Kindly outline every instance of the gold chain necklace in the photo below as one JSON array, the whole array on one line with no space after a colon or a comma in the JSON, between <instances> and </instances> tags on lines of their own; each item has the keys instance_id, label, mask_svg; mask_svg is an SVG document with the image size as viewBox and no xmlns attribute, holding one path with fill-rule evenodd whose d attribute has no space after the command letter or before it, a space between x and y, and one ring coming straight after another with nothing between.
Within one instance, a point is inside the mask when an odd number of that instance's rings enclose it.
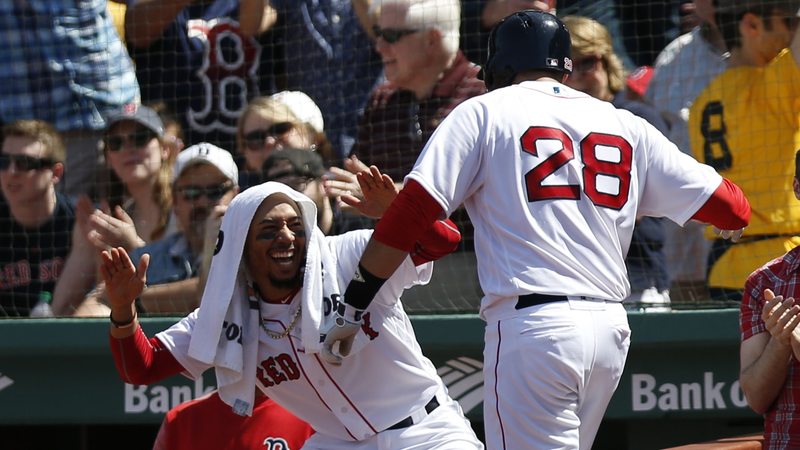
<instances>
[{"instance_id":1,"label":"gold chain necklace","mask_svg":"<svg viewBox=\"0 0 800 450\"><path fill-rule=\"evenodd\" d=\"M302 308L298 306L297 312L296 312L292 321L286 330L280 333L277 333L268 329L262 316L259 313L259 320L262 327L268 336L273 339L281 339L288 335L292 331L301 315Z\"/></svg>"}]
</instances>

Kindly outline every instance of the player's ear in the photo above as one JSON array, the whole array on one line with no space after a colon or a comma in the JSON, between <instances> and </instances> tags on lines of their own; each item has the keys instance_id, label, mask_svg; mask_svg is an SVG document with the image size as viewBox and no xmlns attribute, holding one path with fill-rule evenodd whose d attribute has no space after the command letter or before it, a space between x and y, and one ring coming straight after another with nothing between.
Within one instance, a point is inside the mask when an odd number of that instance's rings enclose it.
<instances>
[{"instance_id":1,"label":"player's ear","mask_svg":"<svg viewBox=\"0 0 800 450\"><path fill-rule=\"evenodd\" d=\"M565 84L568 78L569 78L569 74L564 73L562 76L561 84Z\"/></svg>"}]
</instances>

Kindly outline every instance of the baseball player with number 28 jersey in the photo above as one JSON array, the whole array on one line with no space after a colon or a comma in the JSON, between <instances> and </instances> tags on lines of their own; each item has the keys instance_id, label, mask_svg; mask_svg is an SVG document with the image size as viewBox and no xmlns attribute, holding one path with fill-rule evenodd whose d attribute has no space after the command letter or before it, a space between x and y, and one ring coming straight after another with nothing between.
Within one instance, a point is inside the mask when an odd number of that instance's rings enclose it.
<instances>
[{"instance_id":1,"label":"baseball player with number 28 jersey","mask_svg":"<svg viewBox=\"0 0 800 450\"><path fill-rule=\"evenodd\" d=\"M463 102L440 124L409 175L403 190L378 225L345 294L347 309L358 311L369 305L371 292L390 275L417 234L439 217L449 215L463 202L474 225L480 282L485 294L480 313L487 322L484 357L485 393L483 409L488 449L590 449L605 410L621 376L629 345L630 331L622 301L630 294L624 261L637 215L665 216L682 225L692 219L712 223L736 239L749 220L750 208L740 189L680 151L652 126L628 112L562 85L572 66L569 31L555 16L537 11L523 11L507 17L497 25L490 36L490 57L483 70L489 93ZM343 333L337 339L345 341L350 337Z\"/></svg>"}]
</instances>

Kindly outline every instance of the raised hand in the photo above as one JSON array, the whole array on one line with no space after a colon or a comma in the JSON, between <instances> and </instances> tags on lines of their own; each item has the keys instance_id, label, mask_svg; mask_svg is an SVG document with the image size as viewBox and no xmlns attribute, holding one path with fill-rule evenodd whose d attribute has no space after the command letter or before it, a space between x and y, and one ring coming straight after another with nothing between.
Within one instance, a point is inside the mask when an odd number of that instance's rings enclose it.
<instances>
[{"instance_id":1,"label":"raised hand","mask_svg":"<svg viewBox=\"0 0 800 450\"><path fill-rule=\"evenodd\" d=\"M121 308L130 307L143 291L146 285L146 273L150 258L150 254L144 254L140 259L137 270L124 248L119 247L101 252L101 262L100 271L106 286L106 293L112 308Z\"/></svg>"},{"instance_id":2,"label":"raised hand","mask_svg":"<svg viewBox=\"0 0 800 450\"><path fill-rule=\"evenodd\" d=\"M91 231L92 227L89 219L94 212L95 208L91 201L87 195L80 195L76 203L76 214L77 222L84 235L88 236L89 231Z\"/></svg>"},{"instance_id":3,"label":"raised hand","mask_svg":"<svg viewBox=\"0 0 800 450\"><path fill-rule=\"evenodd\" d=\"M354 155L344 160L344 169L332 166L329 170L336 178L323 177L323 184L326 196L337 200L337 205L340 210L353 214L358 214L357 210L351 207L346 203L341 201L341 197L346 195L354 197L360 200L364 198L356 173L370 169Z\"/></svg>"},{"instance_id":4,"label":"raised hand","mask_svg":"<svg viewBox=\"0 0 800 450\"><path fill-rule=\"evenodd\" d=\"M385 212L393 201L398 196L399 191L391 177L389 175L381 173L376 166L372 166L367 170L359 172L356 176L363 195L363 200L351 195L345 195L341 196L341 200L348 205L354 208L365 216L373 218L380 218Z\"/></svg>"},{"instance_id":5,"label":"raised hand","mask_svg":"<svg viewBox=\"0 0 800 450\"><path fill-rule=\"evenodd\" d=\"M204 237L206 240L211 239L215 244L219 232L224 215L228 208L228 205L224 204L213 205L208 211L208 214L205 220L204 229Z\"/></svg>"},{"instance_id":6,"label":"raised hand","mask_svg":"<svg viewBox=\"0 0 800 450\"><path fill-rule=\"evenodd\" d=\"M769 289L764 290L764 297L766 301L762 313L762 319L771 336L786 346L791 344L791 337L800 322L800 305L795 304L795 300L791 297L784 300L783 296L777 296Z\"/></svg>"}]
</instances>

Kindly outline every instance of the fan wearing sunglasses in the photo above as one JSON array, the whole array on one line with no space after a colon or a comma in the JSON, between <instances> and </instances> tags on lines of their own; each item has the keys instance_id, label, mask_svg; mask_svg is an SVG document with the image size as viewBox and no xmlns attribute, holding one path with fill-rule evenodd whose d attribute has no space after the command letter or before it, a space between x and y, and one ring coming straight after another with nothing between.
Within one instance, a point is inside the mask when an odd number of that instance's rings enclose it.
<instances>
[{"instance_id":1,"label":"fan wearing sunglasses","mask_svg":"<svg viewBox=\"0 0 800 450\"><path fill-rule=\"evenodd\" d=\"M245 169L240 175L240 185L243 190L253 185L261 183L261 166L273 152L288 148L306 149L315 151L329 164L334 158L332 150L324 131L324 124L322 113L310 97L299 91L284 91L269 97L259 97L252 100L245 109L239 120L237 130L237 141L240 154L245 156Z\"/></svg>"},{"instance_id":2,"label":"fan wearing sunglasses","mask_svg":"<svg viewBox=\"0 0 800 450\"><path fill-rule=\"evenodd\" d=\"M148 288L140 297L136 307L140 313L187 313L198 307L202 294L222 219L229 203L238 192L238 170L231 153L207 142L190 147L179 153L175 164L173 192L173 209L180 231L174 232L163 239L133 250L129 256L136 262L145 254L150 254L150 262L146 272ZM75 315L86 316L105 316L109 314L105 286L101 283L100 287L87 296L81 305L77 307Z\"/></svg>"},{"instance_id":3,"label":"fan wearing sunglasses","mask_svg":"<svg viewBox=\"0 0 800 450\"><path fill-rule=\"evenodd\" d=\"M80 197L78 203L78 219L82 234L81 241L91 243L95 248L93 252L83 251L71 255L64 268L67 275L58 285L53 298L53 309L56 314L72 314L75 308L99 280L96 270L100 252L111 246L121 246L131 251L148 243L161 239L178 228L172 217L172 198L171 191L172 167L169 148L165 143L165 128L158 114L150 107L134 104L126 104L106 117L107 126L103 140L107 182L101 184L100 189L102 193L100 205L95 205L85 196Z\"/></svg>"},{"instance_id":4,"label":"fan wearing sunglasses","mask_svg":"<svg viewBox=\"0 0 800 450\"><path fill-rule=\"evenodd\" d=\"M3 194L0 200L0 235L4 236L0 250L0 317L28 316L42 297L43 292L52 293L65 261L72 247L76 208L75 199L56 192L55 187L64 176L65 144L58 132L46 122L38 120L19 120L4 125L2 131L4 138L0 155L0 186Z\"/></svg>"},{"instance_id":5,"label":"fan wearing sunglasses","mask_svg":"<svg viewBox=\"0 0 800 450\"><path fill-rule=\"evenodd\" d=\"M375 165L395 180L402 180L412 167L435 128L453 108L466 99L485 93L484 83L477 79L478 68L469 62L459 49L460 3L456 0L431 0L423 2L413 2L406 0L374 1L370 11L374 19L373 33L376 38L376 51L380 54L387 82L373 90L359 125L358 137L351 152L368 166Z\"/></svg>"},{"instance_id":6,"label":"fan wearing sunglasses","mask_svg":"<svg viewBox=\"0 0 800 450\"><path fill-rule=\"evenodd\" d=\"M625 109L646 120L664 134L668 131L667 125L659 113L651 106L641 102L627 99L625 94L626 80L621 58L613 52L611 35L603 25L593 19L577 16L567 16L561 19L570 31L574 62L572 74L565 80L566 85L598 99L612 103L619 109ZM642 217L637 220L633 233L629 251L625 261L631 285L631 295L623 302L628 309L649 312L664 312L670 310L669 281L666 252L666 233L662 218Z\"/></svg>"},{"instance_id":7,"label":"fan wearing sunglasses","mask_svg":"<svg viewBox=\"0 0 800 450\"><path fill-rule=\"evenodd\" d=\"M104 139L105 155L109 168L109 180L105 199L113 213L111 219L116 218L136 229L136 239L131 234L124 236L102 236L104 245L122 246L131 249L164 237L171 230L167 230L171 208L171 196L172 166L170 162L170 151L165 142L165 128L160 117L153 109L142 105L126 105L108 119L109 125ZM125 227L119 222L110 222L114 227Z\"/></svg>"}]
</instances>

